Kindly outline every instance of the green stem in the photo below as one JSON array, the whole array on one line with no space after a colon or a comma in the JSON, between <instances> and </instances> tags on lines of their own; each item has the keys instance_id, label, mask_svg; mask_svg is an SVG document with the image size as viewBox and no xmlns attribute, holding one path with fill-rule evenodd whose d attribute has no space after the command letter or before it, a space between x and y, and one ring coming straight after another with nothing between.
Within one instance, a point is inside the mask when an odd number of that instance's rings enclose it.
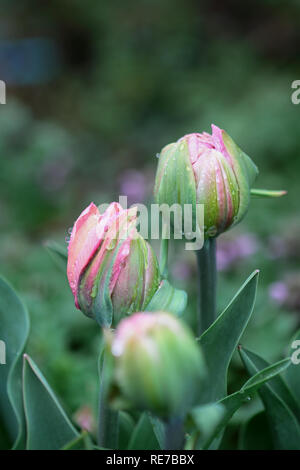
<instances>
[{"instance_id":1,"label":"green stem","mask_svg":"<svg viewBox=\"0 0 300 470\"><path fill-rule=\"evenodd\" d=\"M103 352L104 356L100 372L100 383L99 406L98 436L98 441L99 447L109 449L117 449L118 445L119 414L118 411L111 409L108 403L108 392L109 378L110 372L109 361L105 351Z\"/></svg>"},{"instance_id":2,"label":"green stem","mask_svg":"<svg viewBox=\"0 0 300 470\"><path fill-rule=\"evenodd\" d=\"M169 420L165 425L165 441L164 450L179 450L183 449L184 445L184 419L181 417L177 417Z\"/></svg>"},{"instance_id":3,"label":"green stem","mask_svg":"<svg viewBox=\"0 0 300 470\"><path fill-rule=\"evenodd\" d=\"M203 248L197 251L198 273L199 282L198 286L199 296L198 321L198 334L201 335L213 322L216 318L216 285L217 281L216 270L216 238L210 238L205 240Z\"/></svg>"}]
</instances>

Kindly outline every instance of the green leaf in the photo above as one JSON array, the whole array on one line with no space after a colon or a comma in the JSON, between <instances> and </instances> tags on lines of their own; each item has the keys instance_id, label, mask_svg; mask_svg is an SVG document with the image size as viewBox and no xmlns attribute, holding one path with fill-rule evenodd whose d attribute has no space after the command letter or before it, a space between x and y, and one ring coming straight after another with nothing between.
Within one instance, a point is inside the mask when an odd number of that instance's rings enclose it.
<instances>
[{"instance_id":1,"label":"green leaf","mask_svg":"<svg viewBox=\"0 0 300 470\"><path fill-rule=\"evenodd\" d=\"M28 337L29 331L29 319L27 311L25 307L11 286L2 278L0 278L0 339L5 342L6 364L0 366L1 370L0 377L0 417L12 441L14 441L14 448L23 448L25 445L25 420L23 408L22 389L22 353Z\"/></svg>"},{"instance_id":2,"label":"green leaf","mask_svg":"<svg viewBox=\"0 0 300 470\"><path fill-rule=\"evenodd\" d=\"M80 437L78 433L68 418L47 382L32 359L28 356L24 354L23 371L23 395L27 429L27 449L32 450L57 450L62 448L70 442Z\"/></svg>"},{"instance_id":3,"label":"green leaf","mask_svg":"<svg viewBox=\"0 0 300 470\"><path fill-rule=\"evenodd\" d=\"M242 426L240 439L239 444L240 450L274 450L272 440L271 430L270 429L268 420L265 412L263 411L253 416Z\"/></svg>"},{"instance_id":4,"label":"green leaf","mask_svg":"<svg viewBox=\"0 0 300 470\"><path fill-rule=\"evenodd\" d=\"M186 308L187 302L187 293L183 290L177 289L172 286L167 280L163 280L159 288L150 301L146 308L147 311L159 311L157 310L166 311L172 313L175 315L180 316Z\"/></svg>"},{"instance_id":5,"label":"green leaf","mask_svg":"<svg viewBox=\"0 0 300 470\"><path fill-rule=\"evenodd\" d=\"M246 281L226 309L204 333L200 338L200 343L203 349L206 360L208 372L208 384L205 388L201 398L202 403L213 402L217 401L226 395L227 389L227 372L232 356L247 325L252 313L255 301L258 276L258 271L255 271Z\"/></svg>"},{"instance_id":6,"label":"green leaf","mask_svg":"<svg viewBox=\"0 0 300 470\"><path fill-rule=\"evenodd\" d=\"M300 406L299 400L300 394L300 329L295 335L291 343L290 353L289 354L292 360L292 366L286 371L285 376L286 381L293 395L297 401L299 408ZM298 417L299 422L300 422L300 418Z\"/></svg>"},{"instance_id":7,"label":"green leaf","mask_svg":"<svg viewBox=\"0 0 300 470\"><path fill-rule=\"evenodd\" d=\"M224 411L223 416L218 420L216 420L216 427L210 432L210 436L206 439L201 439L198 444L201 448L206 449L213 445L214 448L219 441L222 431L236 411L245 403L254 396L258 389L265 383L284 371L291 363L289 358L280 361L258 372L246 382L240 390L224 398L218 403L223 407Z\"/></svg>"},{"instance_id":8,"label":"green leaf","mask_svg":"<svg viewBox=\"0 0 300 470\"><path fill-rule=\"evenodd\" d=\"M286 404L296 416L300 423L300 406L295 398L291 392L284 378L283 373L282 376L277 376L269 381L268 385ZM247 357L252 361L256 368L256 370L260 370L269 366L269 363L262 358L256 354L246 350L242 348L239 349L243 362L247 361ZM295 368L291 361L289 367L284 371L286 375L290 369L292 374L295 373Z\"/></svg>"},{"instance_id":9,"label":"green leaf","mask_svg":"<svg viewBox=\"0 0 300 470\"><path fill-rule=\"evenodd\" d=\"M256 189L252 188L250 192L251 196L258 197L274 198L283 196L287 194L287 191L283 190L272 190L260 189Z\"/></svg>"},{"instance_id":10,"label":"green leaf","mask_svg":"<svg viewBox=\"0 0 300 470\"><path fill-rule=\"evenodd\" d=\"M122 450L126 450L128 448L129 442L135 426L134 420L133 419L127 412L121 411L119 414L119 433L118 440L119 442L118 449Z\"/></svg>"},{"instance_id":11,"label":"green leaf","mask_svg":"<svg viewBox=\"0 0 300 470\"><path fill-rule=\"evenodd\" d=\"M149 413L149 418L152 424L154 433L156 437L158 442L161 449L163 449L165 444L165 426L163 422L157 417Z\"/></svg>"},{"instance_id":12,"label":"green leaf","mask_svg":"<svg viewBox=\"0 0 300 470\"><path fill-rule=\"evenodd\" d=\"M90 437L87 431L83 431L81 434L76 437L62 448L62 450L93 450L94 446Z\"/></svg>"},{"instance_id":13,"label":"green leaf","mask_svg":"<svg viewBox=\"0 0 300 470\"><path fill-rule=\"evenodd\" d=\"M278 450L300 450L300 428L296 418L291 409L283 399L287 396L285 388L282 395L283 389L280 385L278 388L278 381L274 384L265 384L259 392L259 394L263 402L271 431L274 448ZM241 348L240 353L242 360L249 375L256 374L259 369L259 364L261 364L261 358L255 354Z\"/></svg>"},{"instance_id":14,"label":"green leaf","mask_svg":"<svg viewBox=\"0 0 300 470\"><path fill-rule=\"evenodd\" d=\"M210 404L203 405L196 407L191 410L190 415L195 426L197 431L192 437L192 441L194 441L193 447L197 449L201 449L203 443L212 441L217 429L218 429L222 422L224 418L226 412L226 408L220 403L208 403Z\"/></svg>"},{"instance_id":15,"label":"green leaf","mask_svg":"<svg viewBox=\"0 0 300 470\"><path fill-rule=\"evenodd\" d=\"M131 438L129 443L128 450L158 450L159 448L158 442L154 433L153 428L147 413L143 413L137 423L132 434Z\"/></svg>"},{"instance_id":16,"label":"green leaf","mask_svg":"<svg viewBox=\"0 0 300 470\"><path fill-rule=\"evenodd\" d=\"M9 436L5 427L1 421L0 422L0 450L6 450L11 448L12 446L12 442Z\"/></svg>"}]
</instances>

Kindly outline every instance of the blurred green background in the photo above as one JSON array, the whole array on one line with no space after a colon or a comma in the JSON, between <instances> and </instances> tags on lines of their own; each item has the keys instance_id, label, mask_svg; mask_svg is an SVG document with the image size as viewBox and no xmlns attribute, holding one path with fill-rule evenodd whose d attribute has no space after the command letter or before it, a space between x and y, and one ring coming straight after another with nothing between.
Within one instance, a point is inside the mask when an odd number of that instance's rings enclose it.
<instances>
[{"instance_id":1,"label":"blurred green background","mask_svg":"<svg viewBox=\"0 0 300 470\"><path fill-rule=\"evenodd\" d=\"M270 360L281 358L289 345L291 336L300 323L300 233L299 210L300 134L300 105L291 104L292 82L300 77L300 4L297 0L198 1L152 0L103 2L55 0L44 2L36 0L2 0L0 24L0 79L7 83L6 105L0 105L0 271L22 295L30 312L32 329L28 349L69 411L79 423L92 426L92 415L96 403L99 332L97 326L76 310L65 276L45 249L45 242L52 239L64 245L74 221L91 200L98 204L118 199L119 194L127 194L131 202L151 202L157 154L164 145L190 132L209 131L211 122L225 129L259 166L260 175L256 186L288 190L288 195L280 200L254 200L247 218L236 228L219 239L218 261L219 271L219 310L225 306L239 286L254 268L262 269L256 310L243 343ZM195 256L181 249L172 249L171 274L174 284L189 290L189 304L185 317L193 325L196 307ZM257 401L235 416L223 446L236 446L236 424L260 405ZM244 379L241 364L235 359L231 374L231 392Z\"/></svg>"}]
</instances>

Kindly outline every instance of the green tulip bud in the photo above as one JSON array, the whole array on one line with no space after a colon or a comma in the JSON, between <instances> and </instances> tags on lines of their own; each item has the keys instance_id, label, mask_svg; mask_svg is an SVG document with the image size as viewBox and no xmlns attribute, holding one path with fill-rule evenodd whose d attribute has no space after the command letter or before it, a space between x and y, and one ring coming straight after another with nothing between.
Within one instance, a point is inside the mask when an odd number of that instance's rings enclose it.
<instances>
[{"instance_id":1,"label":"green tulip bud","mask_svg":"<svg viewBox=\"0 0 300 470\"><path fill-rule=\"evenodd\" d=\"M204 232L205 238L217 236L241 220L246 213L250 202L250 190L258 173L258 169L249 157L238 147L227 133L212 124L212 135L205 133L200 134L196 133L187 135L177 141L164 147L160 155L156 178L154 194L158 204L167 204L171 206L175 203L180 205L183 210L186 203L192 205L193 211L193 228L197 225L197 218L196 204L204 204Z\"/></svg>"},{"instance_id":2,"label":"green tulip bud","mask_svg":"<svg viewBox=\"0 0 300 470\"><path fill-rule=\"evenodd\" d=\"M163 312L137 313L121 321L112 340L111 350L115 360L115 382L123 400L140 409L149 410L166 419L176 416L182 416L189 408L195 404L205 376L205 368L204 361L200 347L190 331L184 324L171 314Z\"/></svg>"}]
</instances>

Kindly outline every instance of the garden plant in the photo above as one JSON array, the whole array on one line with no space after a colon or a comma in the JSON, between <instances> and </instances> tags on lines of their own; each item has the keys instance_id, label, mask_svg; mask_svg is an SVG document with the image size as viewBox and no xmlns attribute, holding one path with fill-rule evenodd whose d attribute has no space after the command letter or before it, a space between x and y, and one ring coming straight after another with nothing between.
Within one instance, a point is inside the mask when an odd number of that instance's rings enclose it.
<instances>
[{"instance_id":1,"label":"garden plant","mask_svg":"<svg viewBox=\"0 0 300 470\"><path fill-rule=\"evenodd\" d=\"M138 208L134 205L128 209L113 201L104 210L92 201L81 213L73 225L66 247L49 242L48 248L67 274L67 278L77 309L90 318L99 334L98 367L99 380L97 432L81 431L68 415L33 358L26 353L26 345L30 331L29 319L26 307L13 288L4 278L0 278L0 338L5 351L5 364L0 364L0 430L14 449L117 450L161 449L166 450L215 450L221 448L223 436L232 417L258 395L262 408L242 425L240 448L245 449L300 449L300 368L297 351L300 343L300 331L290 341L290 349L282 360L271 364L255 352L244 348L241 339L254 311L260 266L246 279L241 279L241 287L223 311L218 311L216 256L216 246L221 235L244 220L252 198L275 198L284 196L285 191L265 190L254 188L258 170L254 163L224 130L212 124L212 133L191 133L164 147L159 154L154 190L154 203L172 209L167 216L163 211L160 229L161 242L159 260L149 240L145 240L139 229ZM192 243L198 234L202 237L201 246L194 244L199 276L193 280L198 290L198 310L194 312L195 332L185 321L185 312L188 301L187 293L170 282L168 275L169 247L180 234L182 241L175 246L184 251L187 242ZM228 392L227 381L231 360L237 353L248 377L239 389Z\"/></svg>"}]
</instances>

